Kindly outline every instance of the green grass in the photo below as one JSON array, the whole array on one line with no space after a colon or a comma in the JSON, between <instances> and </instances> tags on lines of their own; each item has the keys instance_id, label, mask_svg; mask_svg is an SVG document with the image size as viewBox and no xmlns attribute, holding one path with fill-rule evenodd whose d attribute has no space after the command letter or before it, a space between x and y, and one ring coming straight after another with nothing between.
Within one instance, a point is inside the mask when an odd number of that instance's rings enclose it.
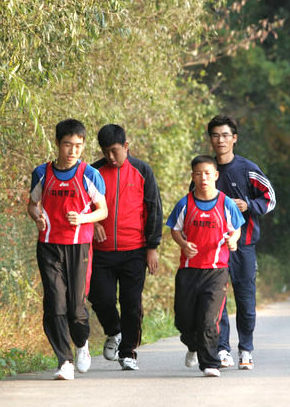
<instances>
[{"instance_id":1,"label":"green grass","mask_svg":"<svg viewBox=\"0 0 290 407\"><path fill-rule=\"evenodd\" d=\"M13 348L6 352L0 352L0 379L1 379L7 376L12 376L21 373L37 371L49 369L55 367L56 363L56 358L54 357L45 356L39 353L35 354L32 354L26 351L17 348Z\"/></svg>"},{"instance_id":2,"label":"green grass","mask_svg":"<svg viewBox=\"0 0 290 407\"><path fill-rule=\"evenodd\" d=\"M156 310L149 315L144 317L142 328L142 344L151 343L156 341L161 338L178 335L178 332L174 325L174 317L172 313L161 310Z\"/></svg>"},{"instance_id":3,"label":"green grass","mask_svg":"<svg viewBox=\"0 0 290 407\"><path fill-rule=\"evenodd\" d=\"M54 369L57 365L57 361L55 356L45 356L40 353L34 354L17 348L13 348L6 352L0 352L0 379L22 373L41 371L48 369ZM161 338L176 335L178 333L174 326L172 315L161 310L155 312L149 316L145 316L144 319L142 328L143 332L142 337L142 344L155 342L157 340ZM103 337L100 341L92 340L90 343L90 351L93 357L102 354L103 342Z\"/></svg>"}]
</instances>

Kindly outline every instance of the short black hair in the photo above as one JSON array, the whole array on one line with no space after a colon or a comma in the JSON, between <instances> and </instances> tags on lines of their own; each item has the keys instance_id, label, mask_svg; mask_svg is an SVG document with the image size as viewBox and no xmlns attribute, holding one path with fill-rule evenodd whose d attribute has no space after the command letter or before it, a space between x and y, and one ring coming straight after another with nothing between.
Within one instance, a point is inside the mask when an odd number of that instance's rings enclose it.
<instances>
[{"instance_id":1,"label":"short black hair","mask_svg":"<svg viewBox=\"0 0 290 407\"><path fill-rule=\"evenodd\" d=\"M233 134L237 134L237 124L235 120L229 116L217 115L208 123L208 135L211 136L212 132L214 127L219 126L227 125L230 127Z\"/></svg>"},{"instance_id":2,"label":"short black hair","mask_svg":"<svg viewBox=\"0 0 290 407\"><path fill-rule=\"evenodd\" d=\"M195 167L199 164L203 163L207 163L212 164L215 168L217 171L217 163L215 158L209 155L198 155L200 156L196 156L191 162L191 166L192 170L193 171Z\"/></svg>"},{"instance_id":3,"label":"short black hair","mask_svg":"<svg viewBox=\"0 0 290 407\"><path fill-rule=\"evenodd\" d=\"M59 122L56 126L56 139L60 142L63 137L69 135L77 135L85 140L86 135L86 131L85 127L82 122L79 121L75 119L70 118Z\"/></svg>"},{"instance_id":4,"label":"short black hair","mask_svg":"<svg viewBox=\"0 0 290 407\"><path fill-rule=\"evenodd\" d=\"M124 145L125 141L126 141L126 137L124 129L120 126L116 124L109 124L105 125L99 130L98 135L98 141L101 148L110 146L117 143L123 145Z\"/></svg>"}]
</instances>

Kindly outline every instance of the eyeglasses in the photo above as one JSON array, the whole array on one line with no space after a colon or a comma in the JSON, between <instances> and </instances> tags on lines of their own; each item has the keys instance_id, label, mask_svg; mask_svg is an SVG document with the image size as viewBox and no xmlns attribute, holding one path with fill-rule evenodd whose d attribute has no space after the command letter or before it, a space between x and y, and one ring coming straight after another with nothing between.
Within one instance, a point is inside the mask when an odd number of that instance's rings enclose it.
<instances>
[{"instance_id":1,"label":"eyeglasses","mask_svg":"<svg viewBox=\"0 0 290 407\"><path fill-rule=\"evenodd\" d=\"M212 178L215 174L214 172L204 171L193 171L193 175L197 177L199 177Z\"/></svg>"},{"instance_id":2,"label":"eyeglasses","mask_svg":"<svg viewBox=\"0 0 290 407\"><path fill-rule=\"evenodd\" d=\"M233 136L233 134L225 133L220 134L216 133L213 133L209 136L215 140L223 138L227 140L228 139Z\"/></svg>"}]
</instances>

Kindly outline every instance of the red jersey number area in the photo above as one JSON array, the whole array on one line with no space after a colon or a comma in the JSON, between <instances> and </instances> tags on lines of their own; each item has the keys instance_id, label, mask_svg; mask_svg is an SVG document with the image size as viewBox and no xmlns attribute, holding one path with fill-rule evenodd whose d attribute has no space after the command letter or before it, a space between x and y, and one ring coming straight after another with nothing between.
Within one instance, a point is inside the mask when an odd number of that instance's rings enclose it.
<instances>
[{"instance_id":1,"label":"red jersey number area","mask_svg":"<svg viewBox=\"0 0 290 407\"><path fill-rule=\"evenodd\" d=\"M182 251L180 261L180 268L188 267L208 269L213 268L223 268L228 266L229 251L225 243L224 235L227 233L227 222L224 215L224 207L225 195L220 192L216 205L211 210L207 211L200 210L196 205L192 196L192 193L188 194L188 204L187 213L185 219L183 231L186 236L187 241L194 242L197 246L198 254L190 259L186 258Z\"/></svg>"},{"instance_id":2,"label":"red jersey number area","mask_svg":"<svg viewBox=\"0 0 290 407\"><path fill-rule=\"evenodd\" d=\"M84 224L76 226L70 224L67 219L66 214L70 211L74 211L78 213L87 213L91 212L91 200L83 185L83 177L86 164L82 161L79 165L74 177L66 181L59 180L54 174L51 162L47 164L46 175L42 198L43 211L46 218L47 226L45 230L39 233L39 240L42 242L60 244L74 244L91 243L93 235L93 224Z\"/></svg>"}]
</instances>

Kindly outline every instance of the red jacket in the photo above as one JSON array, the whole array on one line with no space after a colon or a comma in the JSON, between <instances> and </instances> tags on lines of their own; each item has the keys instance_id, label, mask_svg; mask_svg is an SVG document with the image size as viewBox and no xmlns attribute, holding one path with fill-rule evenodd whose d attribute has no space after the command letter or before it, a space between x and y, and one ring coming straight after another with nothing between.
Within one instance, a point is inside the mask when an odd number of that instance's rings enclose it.
<instances>
[{"instance_id":1,"label":"red jacket","mask_svg":"<svg viewBox=\"0 0 290 407\"><path fill-rule=\"evenodd\" d=\"M103 177L106 185L106 193L105 195L108 208L108 217L100 222L104 227L107 237L105 241L101 243L94 241L94 249L102 251L123 251L134 250L142 247L155 248L159 245L161 239L162 227L162 208L160 196L157 184L154 176L152 170L149 165L138 159L129 156L120 168L109 166L104 158L91 165L98 169Z\"/></svg>"}]
</instances>

